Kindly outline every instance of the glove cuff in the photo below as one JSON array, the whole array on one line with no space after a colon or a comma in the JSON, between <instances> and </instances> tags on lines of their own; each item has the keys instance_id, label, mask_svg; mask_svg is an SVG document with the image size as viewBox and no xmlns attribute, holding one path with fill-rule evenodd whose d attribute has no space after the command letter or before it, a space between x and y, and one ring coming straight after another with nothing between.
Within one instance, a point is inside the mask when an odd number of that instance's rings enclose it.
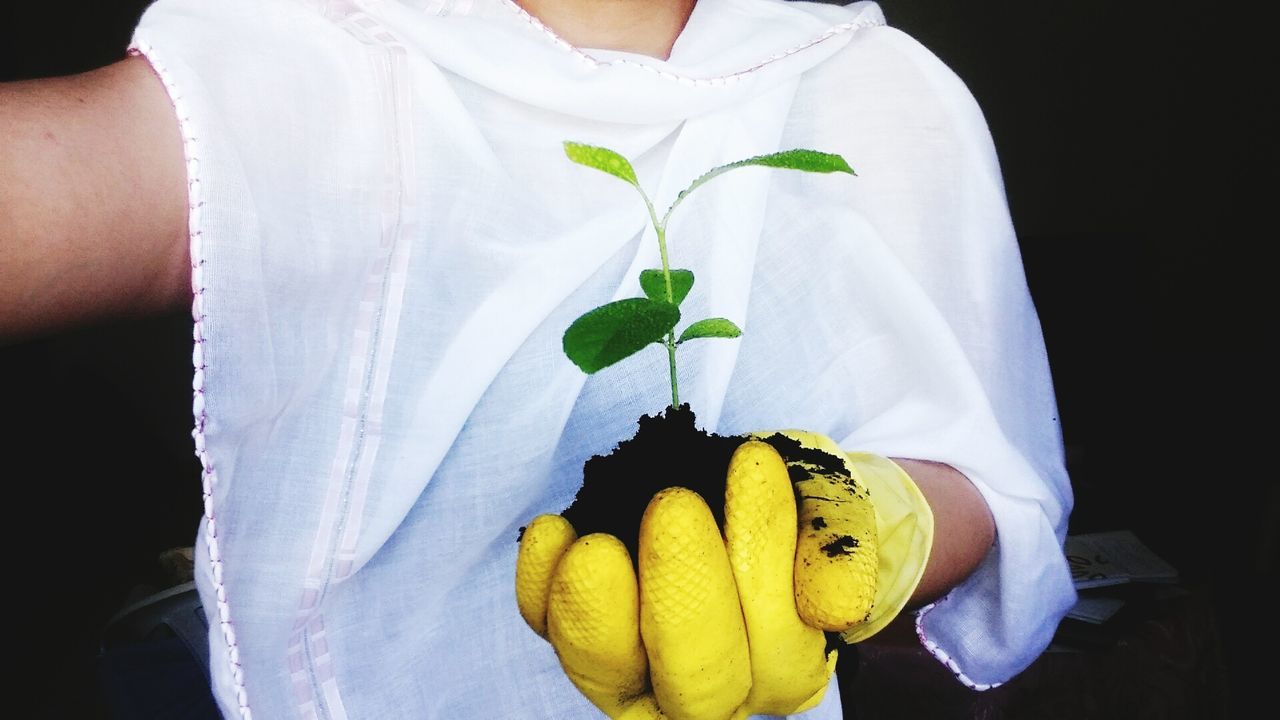
<instances>
[{"instance_id":1,"label":"glove cuff","mask_svg":"<svg viewBox=\"0 0 1280 720\"><path fill-rule=\"evenodd\" d=\"M855 480L868 488L877 520L878 570L875 597L869 618L841 634L842 639L848 643L860 642L876 634L898 616L908 603L923 575L929 557L934 535L934 518L927 501L908 473L890 459L866 452L845 452L846 462Z\"/></svg>"}]
</instances>

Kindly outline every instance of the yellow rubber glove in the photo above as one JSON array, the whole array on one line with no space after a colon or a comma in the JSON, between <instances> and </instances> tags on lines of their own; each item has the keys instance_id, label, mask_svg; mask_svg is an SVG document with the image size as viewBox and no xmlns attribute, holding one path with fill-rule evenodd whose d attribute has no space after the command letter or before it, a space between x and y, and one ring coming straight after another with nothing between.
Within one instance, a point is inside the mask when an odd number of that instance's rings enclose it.
<instances>
[{"instance_id":1,"label":"yellow rubber glove","mask_svg":"<svg viewBox=\"0 0 1280 720\"><path fill-rule=\"evenodd\" d=\"M691 490L673 486L654 495L641 521L637 575L623 542L600 532L580 538L559 515L540 515L524 529L516 569L517 602L528 625L551 642L568 677L591 702L613 719L725 720L758 714L787 715L810 709L820 703L835 667L836 651L826 654L824 630L839 632L849 641L865 639L888 623L904 606L922 573L932 536L932 517L914 482L891 461L869 454L846 454L828 438L811 432L783 431L795 444L786 461L758 433L738 448L729 463L725 494L725 523L723 536L704 500Z\"/></svg>"},{"instance_id":2,"label":"yellow rubber glove","mask_svg":"<svg viewBox=\"0 0 1280 720\"><path fill-rule=\"evenodd\" d=\"M852 609L828 616L823 608L839 606L839 598L853 597L857 588L845 586L857 561L852 558L835 558L841 562L804 567L798 552L796 566L797 603L807 623L840 633L844 642L851 644L865 640L881 630L903 610L919 583L928 560L934 536L933 515L925 497L907 473L890 459L870 453L844 451L830 438L822 434L798 430L784 430L779 433L796 441L804 448L814 449L843 458L845 470L857 488L864 489L874 510L876 551L876 576L873 600L868 614L855 620L856 610ZM825 533L813 527L813 519L825 516L822 494L827 487L849 489L843 481L830 473L810 472L810 481L797 483L797 498L801 508L801 545L807 542L820 548L839 541L841 535L827 528ZM793 471L810 471L810 465L800 460L790 460ZM850 504L843 512L858 512L861 504ZM824 596L821 602L808 600L820 593Z\"/></svg>"}]
</instances>

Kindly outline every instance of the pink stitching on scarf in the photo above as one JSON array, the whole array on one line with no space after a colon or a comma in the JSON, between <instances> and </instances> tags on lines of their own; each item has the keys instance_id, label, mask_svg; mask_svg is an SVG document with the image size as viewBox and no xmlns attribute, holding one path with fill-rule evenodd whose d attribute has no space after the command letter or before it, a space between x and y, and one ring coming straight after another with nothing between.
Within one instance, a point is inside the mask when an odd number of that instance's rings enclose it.
<instances>
[{"instance_id":1,"label":"pink stitching on scarf","mask_svg":"<svg viewBox=\"0 0 1280 720\"><path fill-rule=\"evenodd\" d=\"M220 627L227 646L227 662L230 668L240 715L243 720L252 720L240 657L226 587L223 581L223 566L216 528L217 518L214 505L213 490L218 481L213 460L205 448L204 430L208 419L204 398L204 348L203 269L204 260L192 261L193 317L193 412L195 426L192 435L202 469L202 492L206 522L205 535ZM200 213L204 203L199 197L200 180L195 174L201 164L194 148L198 139L191 133L190 118L182 108L182 97L164 65L156 60L152 46L142 42L136 42L128 47L128 54L145 58L163 84L179 121L188 178L188 228L191 258L202 257Z\"/></svg>"},{"instance_id":2,"label":"pink stitching on scarf","mask_svg":"<svg viewBox=\"0 0 1280 720\"><path fill-rule=\"evenodd\" d=\"M653 73L665 79L689 86L722 86L742 80L745 76L758 71L773 63L814 46L831 38L857 29L883 25L882 21L874 17L835 25L809 41L770 56L747 68L725 75L707 78L694 78L658 68L648 64L625 59L613 60L601 60L572 45L512 0L501 0L508 8L521 16L528 23L547 37L557 46L593 67L601 67L617 65L629 66Z\"/></svg>"},{"instance_id":3,"label":"pink stitching on scarf","mask_svg":"<svg viewBox=\"0 0 1280 720\"><path fill-rule=\"evenodd\" d=\"M364 435L359 427L345 420L343 424L335 457L344 458L340 475L331 477L304 581L304 590L288 645L288 668L298 709L305 719L316 717L317 709L325 709L330 720L344 720L348 717L338 685L334 657L324 630L324 613L320 607L327 587L350 576L369 484L369 462L350 467L356 448L362 446L367 460L376 457L378 437L376 433ZM395 338L394 320L379 320L382 297L381 282L365 285L366 296L361 301L361 322L367 336L364 344L354 343L347 401L357 404L366 391L365 374L373 371L374 382L364 412L366 418L380 419L391 350ZM325 8L325 16L363 43L387 48L389 60L404 56L404 48L392 32L352 0L335 0ZM379 253L386 253L387 269L377 274L404 275L407 256L404 252L393 252L405 230L399 219L393 230L383 236ZM389 318L399 317L393 297L383 309ZM395 162L399 160L402 152L398 145L387 154ZM390 174L404 182L404 171L397 166ZM392 323L387 334L376 331L382 322ZM398 203L403 186L388 201ZM403 119L403 113L396 109L391 116ZM349 469L353 473L349 483L344 480ZM394 132L400 137L405 129L397 127Z\"/></svg>"},{"instance_id":4,"label":"pink stitching on scarf","mask_svg":"<svg viewBox=\"0 0 1280 720\"><path fill-rule=\"evenodd\" d=\"M958 664L950 655L934 641L928 637L923 627L923 621L926 614L950 596L948 595L920 609L917 613L915 620L915 628L917 636L921 643L933 656L950 670L962 684L976 691L984 691L998 687L1004 683L979 683L971 679L959 668Z\"/></svg>"}]
</instances>

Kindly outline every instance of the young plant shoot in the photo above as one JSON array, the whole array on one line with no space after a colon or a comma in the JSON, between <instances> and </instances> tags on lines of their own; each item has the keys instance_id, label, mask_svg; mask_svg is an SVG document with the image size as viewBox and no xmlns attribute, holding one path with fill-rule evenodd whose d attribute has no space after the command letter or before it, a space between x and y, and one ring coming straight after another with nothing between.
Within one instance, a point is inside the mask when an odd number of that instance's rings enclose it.
<instances>
[{"instance_id":1,"label":"young plant shoot","mask_svg":"<svg viewBox=\"0 0 1280 720\"><path fill-rule=\"evenodd\" d=\"M570 324L563 337L564 352L585 373L591 374L631 356L651 344L665 345L668 356L673 409L680 407L675 356L677 348L686 341L701 338L734 338L742 335L739 327L728 319L716 317L702 319L687 325L677 338L675 328L681 318L679 307L694 285L694 275L689 269L670 268L666 232L671 214L689 194L715 177L736 168L758 166L824 173L840 172L856 174L840 155L805 149L794 149L750 158L715 167L700 176L678 195L660 219L652 202L641 186L630 162L620 154L606 148L565 141L565 153L573 162L605 172L632 185L643 199L658 241L662 268L642 270L639 278L644 297L613 301L589 311Z\"/></svg>"}]
</instances>

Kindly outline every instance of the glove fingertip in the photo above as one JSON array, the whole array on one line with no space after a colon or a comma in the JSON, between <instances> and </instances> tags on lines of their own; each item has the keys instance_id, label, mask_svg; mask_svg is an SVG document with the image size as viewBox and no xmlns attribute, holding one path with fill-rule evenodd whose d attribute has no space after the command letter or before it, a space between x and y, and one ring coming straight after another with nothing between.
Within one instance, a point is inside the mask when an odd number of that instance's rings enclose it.
<instances>
[{"instance_id":1,"label":"glove fingertip","mask_svg":"<svg viewBox=\"0 0 1280 720\"><path fill-rule=\"evenodd\" d=\"M568 678L595 705L611 717L619 717L642 696L648 686L648 664L640 633L638 587L634 568L627 547L613 535L593 533L576 540L565 553L554 573L547 612L548 637Z\"/></svg>"},{"instance_id":2,"label":"glove fingertip","mask_svg":"<svg viewBox=\"0 0 1280 720\"><path fill-rule=\"evenodd\" d=\"M559 515L545 514L536 517L522 532L516 563L516 593L518 610L525 621L539 636L547 638L547 612L551 583L555 569L564 554L577 538L576 532L570 523Z\"/></svg>"}]
</instances>

